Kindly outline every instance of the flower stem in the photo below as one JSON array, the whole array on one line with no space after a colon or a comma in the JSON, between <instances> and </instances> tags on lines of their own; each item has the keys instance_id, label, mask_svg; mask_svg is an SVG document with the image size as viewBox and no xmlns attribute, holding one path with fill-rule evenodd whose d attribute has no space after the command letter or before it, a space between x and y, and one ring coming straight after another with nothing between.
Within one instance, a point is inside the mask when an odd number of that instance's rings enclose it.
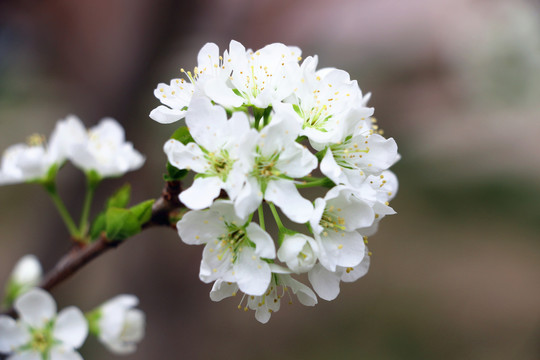
<instances>
[{"instance_id":1,"label":"flower stem","mask_svg":"<svg viewBox=\"0 0 540 360\"><path fill-rule=\"evenodd\" d=\"M335 185L330 179L326 178L316 178L316 179L305 181L301 183L297 183L296 186L298 188L306 188L318 186L328 187L329 188L334 186Z\"/></svg>"},{"instance_id":2,"label":"flower stem","mask_svg":"<svg viewBox=\"0 0 540 360\"><path fill-rule=\"evenodd\" d=\"M50 196L66 226L68 229L71 236L75 238L79 238L80 234L75 223L57 192L55 184L48 184L45 188L47 192Z\"/></svg>"},{"instance_id":3,"label":"flower stem","mask_svg":"<svg viewBox=\"0 0 540 360\"><path fill-rule=\"evenodd\" d=\"M264 210L263 212L262 202L258 209L259 224L261 228L261 229L265 231Z\"/></svg>"},{"instance_id":4,"label":"flower stem","mask_svg":"<svg viewBox=\"0 0 540 360\"><path fill-rule=\"evenodd\" d=\"M89 215L93 198L96 189L99 183L99 180L92 179L91 177L87 177L87 182L85 198L81 215L79 230L80 235L83 237L87 235L89 226L88 225Z\"/></svg>"},{"instance_id":5,"label":"flower stem","mask_svg":"<svg viewBox=\"0 0 540 360\"><path fill-rule=\"evenodd\" d=\"M278 226L280 232L285 231L287 230L284 225L283 225L276 208L274 204L270 202L267 204L269 204L271 211L274 217L275 221Z\"/></svg>"}]
</instances>

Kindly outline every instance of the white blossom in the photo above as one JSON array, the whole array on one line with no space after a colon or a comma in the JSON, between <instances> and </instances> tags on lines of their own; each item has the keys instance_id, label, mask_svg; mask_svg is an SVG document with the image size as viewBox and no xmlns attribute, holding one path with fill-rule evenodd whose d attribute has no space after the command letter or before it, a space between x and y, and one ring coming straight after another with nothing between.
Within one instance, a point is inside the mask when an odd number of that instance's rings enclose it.
<instances>
[{"instance_id":1,"label":"white blossom","mask_svg":"<svg viewBox=\"0 0 540 360\"><path fill-rule=\"evenodd\" d=\"M235 41L231 41L229 51L232 74L230 81L236 94L243 104L250 105L263 109L277 102L281 101L292 94L301 74L298 63L302 51L296 47L292 47L279 43L270 44L257 51L246 50L243 45ZM223 105L227 107L235 104L218 101Z\"/></svg>"},{"instance_id":2,"label":"white blossom","mask_svg":"<svg viewBox=\"0 0 540 360\"><path fill-rule=\"evenodd\" d=\"M345 186L336 186L329 191L324 198L317 198L315 202L315 210L310 222L319 250L319 262L330 271L335 271L337 266L346 267L353 267L359 264L364 256L365 245L362 236L356 230L360 228L370 226L374 220L374 213L370 203L360 198L357 192Z\"/></svg>"},{"instance_id":3,"label":"white blossom","mask_svg":"<svg viewBox=\"0 0 540 360\"><path fill-rule=\"evenodd\" d=\"M370 263L370 255L366 246L365 250L365 254L360 264L353 267L345 267L337 266L335 271L331 271L320 264L317 264L309 271L308 276L309 280L317 294L320 297L325 300L330 301L336 298L340 291L340 281L353 282L367 274Z\"/></svg>"},{"instance_id":4,"label":"white blossom","mask_svg":"<svg viewBox=\"0 0 540 360\"><path fill-rule=\"evenodd\" d=\"M50 294L43 290L35 288L22 295L16 300L14 305L19 317L17 321L7 316L0 316L0 353L9 354L8 360L82 360L81 355L76 351L84 342L88 333L88 325L82 312L77 307L69 307L56 314L56 303Z\"/></svg>"},{"instance_id":5,"label":"white blossom","mask_svg":"<svg viewBox=\"0 0 540 360\"><path fill-rule=\"evenodd\" d=\"M299 233L295 233L293 234L288 234L284 236L283 241L277 253L278 259L287 264L288 268L297 273L304 273L310 270L315 264L318 258L318 246L316 242L312 237Z\"/></svg>"},{"instance_id":6,"label":"white blossom","mask_svg":"<svg viewBox=\"0 0 540 360\"><path fill-rule=\"evenodd\" d=\"M262 323L268 323L272 313L276 312L280 309L281 301L284 297L289 304L293 304L293 299L292 295L296 295L300 303L306 306L313 306L317 304L317 298L314 292L307 286L296 280L289 275L285 269L280 269L278 273L272 273L272 280L264 293L258 296L248 295L243 295L237 308L246 311L250 309L255 311L255 318ZM225 298L237 295L239 289L238 285L232 282L228 282L219 280L214 283L210 296L213 301L220 301ZM279 268L274 265L273 270Z\"/></svg>"},{"instance_id":7,"label":"white blossom","mask_svg":"<svg viewBox=\"0 0 540 360\"><path fill-rule=\"evenodd\" d=\"M342 184L355 187L359 187L364 181L367 176L372 174L376 175L387 169L394 164L398 157L397 146L393 138L386 139L379 134L375 133L372 127L371 120L362 108L354 108L349 111L346 121L351 125L338 142L326 146L326 153L320 164L321 172L327 176L336 184ZM320 150L325 147L321 145L313 145Z\"/></svg>"},{"instance_id":8,"label":"white blossom","mask_svg":"<svg viewBox=\"0 0 540 360\"><path fill-rule=\"evenodd\" d=\"M370 186L375 192L375 201L373 205L373 209L375 213L375 218L374 223L370 226L358 229L361 234L365 236L370 236L376 233L379 223L385 216L394 214L396 213L389 203L396 195L398 190L398 180L395 174L392 171L388 170L377 176L373 175L369 176L366 180L366 184Z\"/></svg>"},{"instance_id":9,"label":"white blossom","mask_svg":"<svg viewBox=\"0 0 540 360\"><path fill-rule=\"evenodd\" d=\"M191 187L180 194L180 200L188 207L192 209L202 209L208 207L219 194L222 188L226 191L230 199L234 200L243 186L246 179L247 165L243 159L251 147L250 141L256 136L256 131L250 128L249 120L244 113L234 113L231 119L227 119L225 111L221 106L213 106L208 99L200 98L193 101L187 115L186 122L195 141L185 145L176 140L172 139L165 144L164 149L171 164L180 169L190 169L199 173Z\"/></svg>"},{"instance_id":10,"label":"white blossom","mask_svg":"<svg viewBox=\"0 0 540 360\"><path fill-rule=\"evenodd\" d=\"M236 282L242 291L251 295L261 295L266 291L271 279L271 272L269 264L262 259L272 259L276 256L274 244L270 236L255 223L247 223L245 218L237 216L231 201L218 200L207 210L191 211L185 214L177 224L178 232L182 240L188 244L206 244L203 253L200 270L200 277L202 281L209 283L218 280Z\"/></svg>"},{"instance_id":11,"label":"white blossom","mask_svg":"<svg viewBox=\"0 0 540 360\"><path fill-rule=\"evenodd\" d=\"M98 325L99 333L98 338L109 350L117 354L127 354L132 353L136 350L137 344L143 339L145 332L145 314L140 310L135 308L139 301L137 297L132 295L120 295L102 304L98 311Z\"/></svg>"},{"instance_id":12,"label":"white blossom","mask_svg":"<svg viewBox=\"0 0 540 360\"><path fill-rule=\"evenodd\" d=\"M235 201L235 209L239 216L244 217L256 210L264 199L277 205L290 220L299 223L307 222L311 216L313 209L312 203L301 195L297 189L295 183L291 178L299 178L308 175L317 165L317 159L309 150L295 141L300 129L299 124L283 114L272 118L270 123L259 132L250 155L248 168L250 169L247 180Z\"/></svg>"},{"instance_id":13,"label":"white blossom","mask_svg":"<svg viewBox=\"0 0 540 360\"><path fill-rule=\"evenodd\" d=\"M224 57L220 56L218 46L213 43L206 43L199 52L198 57L198 64L193 73L181 70L187 75L188 79L179 78L171 80L170 85L160 83L154 91L154 95L164 104L159 106L150 113L150 117L154 120L160 123L166 124L174 122L184 118L189 107L192 99L197 92L201 96L206 96L219 103L225 103L235 106L239 106L243 103L227 84L231 72L228 52L225 52Z\"/></svg>"},{"instance_id":14,"label":"white blossom","mask_svg":"<svg viewBox=\"0 0 540 360\"><path fill-rule=\"evenodd\" d=\"M41 281L43 272L40 264L37 258L33 255L24 255L16 264L12 271L11 275L8 280L5 293L4 300L5 305L10 306L15 299L35 286Z\"/></svg>"},{"instance_id":15,"label":"white blossom","mask_svg":"<svg viewBox=\"0 0 540 360\"><path fill-rule=\"evenodd\" d=\"M98 125L89 129L85 137L79 142L72 144L68 157L76 166L87 172L92 170L102 177L110 177L119 176L129 171L135 170L141 167L146 159L136 150L133 147L132 143L125 141L125 135L124 130L120 124L111 118L103 118Z\"/></svg>"},{"instance_id":16,"label":"white blossom","mask_svg":"<svg viewBox=\"0 0 540 360\"><path fill-rule=\"evenodd\" d=\"M294 95L286 99L287 105L293 107L297 120L303 125L300 134L308 137L310 142L324 144L338 142L347 128L346 114L350 108L359 106L362 101L362 94L356 81L351 81L349 74L345 71L337 69L328 69L316 70L317 57L307 57L302 64L302 78L294 92ZM370 116L374 113L372 108L360 107L366 116ZM283 106L273 105L278 112Z\"/></svg>"}]
</instances>

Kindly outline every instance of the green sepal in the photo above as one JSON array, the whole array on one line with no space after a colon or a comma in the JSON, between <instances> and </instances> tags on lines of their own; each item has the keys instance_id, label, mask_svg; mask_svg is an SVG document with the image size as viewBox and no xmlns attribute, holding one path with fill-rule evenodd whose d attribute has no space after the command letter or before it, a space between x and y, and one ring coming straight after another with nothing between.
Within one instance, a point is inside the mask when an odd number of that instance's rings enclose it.
<instances>
[{"instance_id":1,"label":"green sepal","mask_svg":"<svg viewBox=\"0 0 540 360\"><path fill-rule=\"evenodd\" d=\"M304 117L303 111L300 108L297 104L293 104L293 106L292 106L294 111L302 118Z\"/></svg>"},{"instance_id":2,"label":"green sepal","mask_svg":"<svg viewBox=\"0 0 540 360\"><path fill-rule=\"evenodd\" d=\"M179 141L183 144L185 145L191 142L194 142L194 140L189 132L188 128L185 126L181 126L183 127L180 127L172 134L171 139L174 139Z\"/></svg>"},{"instance_id":3,"label":"green sepal","mask_svg":"<svg viewBox=\"0 0 540 360\"><path fill-rule=\"evenodd\" d=\"M3 301L3 307L6 309L10 308L13 304L14 302L25 290L25 286L17 283L10 279L7 284L5 290L5 295ZM26 289L27 291L29 288Z\"/></svg>"},{"instance_id":4,"label":"green sepal","mask_svg":"<svg viewBox=\"0 0 540 360\"><path fill-rule=\"evenodd\" d=\"M326 148L316 153L315 155L317 158L319 162L320 163L326 154L326 153L328 149L328 147L326 147Z\"/></svg>"},{"instance_id":5,"label":"green sepal","mask_svg":"<svg viewBox=\"0 0 540 360\"><path fill-rule=\"evenodd\" d=\"M174 166L168 162L167 163L167 173L163 175L164 182L165 181L175 181L180 180L187 176L188 172L186 169L179 169Z\"/></svg>"},{"instance_id":6,"label":"green sepal","mask_svg":"<svg viewBox=\"0 0 540 360\"><path fill-rule=\"evenodd\" d=\"M59 170L61 166L61 164L54 163L49 169L44 177L40 179L29 181L31 183L35 183L42 184L46 190L47 192L52 193L56 191L56 177Z\"/></svg>"},{"instance_id":7,"label":"green sepal","mask_svg":"<svg viewBox=\"0 0 540 360\"><path fill-rule=\"evenodd\" d=\"M291 236L297 234L298 232L292 230L284 227L279 230L278 239L278 245L281 246L283 242L285 236L287 235Z\"/></svg>"},{"instance_id":8,"label":"green sepal","mask_svg":"<svg viewBox=\"0 0 540 360\"><path fill-rule=\"evenodd\" d=\"M111 241L121 241L137 234L141 231L141 225L135 213L127 209L113 208L108 208L105 214L105 231L107 239Z\"/></svg>"},{"instance_id":9,"label":"green sepal","mask_svg":"<svg viewBox=\"0 0 540 360\"><path fill-rule=\"evenodd\" d=\"M99 325L99 321L102 317L102 312L100 308L97 309L92 311L85 314L85 317L88 323L89 331L89 333L93 335L94 336L98 337L101 333Z\"/></svg>"},{"instance_id":10,"label":"green sepal","mask_svg":"<svg viewBox=\"0 0 540 360\"><path fill-rule=\"evenodd\" d=\"M86 176L88 181L89 186L94 187L94 189L97 185L102 179L101 175L99 175L95 170L91 170L86 172Z\"/></svg>"},{"instance_id":11,"label":"green sepal","mask_svg":"<svg viewBox=\"0 0 540 360\"><path fill-rule=\"evenodd\" d=\"M152 213L152 207L155 201L156 200L152 199L140 203L134 206L129 209L136 217L138 221L140 226L147 222L151 219Z\"/></svg>"}]
</instances>

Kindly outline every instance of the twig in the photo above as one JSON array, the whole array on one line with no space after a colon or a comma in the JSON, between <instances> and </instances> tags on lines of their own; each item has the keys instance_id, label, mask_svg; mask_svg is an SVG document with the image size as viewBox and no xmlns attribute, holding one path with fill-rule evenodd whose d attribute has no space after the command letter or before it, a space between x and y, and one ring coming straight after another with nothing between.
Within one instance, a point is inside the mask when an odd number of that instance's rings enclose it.
<instances>
[{"instance_id":1,"label":"twig","mask_svg":"<svg viewBox=\"0 0 540 360\"><path fill-rule=\"evenodd\" d=\"M116 242L108 240L103 233L95 242L88 244L77 244L65 255L56 264L44 277L42 281L38 286L49 291L57 285L70 277L87 264L109 250L117 247L128 239ZM172 182L167 182L160 198L154 204L152 208L152 215L149 221L142 225L143 230L153 226L170 226L174 228L176 224L171 224L169 218L171 213L183 206L177 197L181 191L181 185L179 181ZM16 318L17 316L14 307L0 314L10 316Z\"/></svg>"}]
</instances>

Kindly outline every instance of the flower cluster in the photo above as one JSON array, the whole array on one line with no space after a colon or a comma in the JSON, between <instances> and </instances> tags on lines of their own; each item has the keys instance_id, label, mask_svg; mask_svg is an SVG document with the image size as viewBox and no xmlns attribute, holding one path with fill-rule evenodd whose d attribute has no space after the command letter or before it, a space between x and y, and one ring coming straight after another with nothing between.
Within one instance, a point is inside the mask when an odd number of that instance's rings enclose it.
<instances>
[{"instance_id":1,"label":"flower cluster","mask_svg":"<svg viewBox=\"0 0 540 360\"><path fill-rule=\"evenodd\" d=\"M201 281L214 284L210 297L216 301L241 291L249 298L243 309L254 309L259 322L267 322L271 313L279 309L280 300L290 289L304 305L315 305L318 299L309 287L294 279L291 275L306 273L315 292L323 299L332 300L338 295L340 281L352 282L367 273L370 257L366 246L367 236L373 234L381 218L394 212L389 203L398 189L397 177L387 169L399 159L395 140L384 138L373 117L374 109L366 106L370 95L363 95L357 83L345 71L332 68L317 69L317 56L309 57L302 61L300 49L275 42L257 51L248 50L233 40L222 56L214 43L206 44L198 53L198 63L193 72L181 70L187 77L174 79L168 84L159 84L153 94L163 103L150 113L150 117L159 123L171 123L185 118L186 127L182 137L174 137L163 146L170 164L178 169L196 172L193 184L179 195L181 202L190 209L177 224L178 232L184 243L205 245L200 270ZM267 232L266 219L270 211L279 230L275 239ZM308 198L304 187L328 191L315 199Z\"/></svg>"},{"instance_id":2,"label":"flower cluster","mask_svg":"<svg viewBox=\"0 0 540 360\"><path fill-rule=\"evenodd\" d=\"M27 288L34 285L41 276L41 266L34 256L26 256L17 263L9 282L17 284L19 289L26 288L18 294L14 302L14 307L19 317L18 321L6 315L0 315L0 353L9 355L8 360L19 360L23 359L36 360L82 360L81 356L77 351L85 341L89 333L93 334L112 352L118 354L126 354L134 352L137 344L144 336L145 319L143 311L134 308L138 303L138 299L132 295L120 295L108 301L96 309L86 314L76 307L71 306L57 313L56 303L50 293L38 288Z\"/></svg>"},{"instance_id":3,"label":"flower cluster","mask_svg":"<svg viewBox=\"0 0 540 360\"><path fill-rule=\"evenodd\" d=\"M112 118L104 118L97 126L87 129L77 117L69 115L67 118L58 122L47 143L45 136L35 134L29 137L26 143L14 144L4 152L0 166L0 185L34 181L43 182L53 178L57 171L68 159L79 168L85 172L93 172L100 178L119 176L129 171L140 168L144 162L144 157L134 149L132 144L125 141L124 129Z\"/></svg>"}]
</instances>

